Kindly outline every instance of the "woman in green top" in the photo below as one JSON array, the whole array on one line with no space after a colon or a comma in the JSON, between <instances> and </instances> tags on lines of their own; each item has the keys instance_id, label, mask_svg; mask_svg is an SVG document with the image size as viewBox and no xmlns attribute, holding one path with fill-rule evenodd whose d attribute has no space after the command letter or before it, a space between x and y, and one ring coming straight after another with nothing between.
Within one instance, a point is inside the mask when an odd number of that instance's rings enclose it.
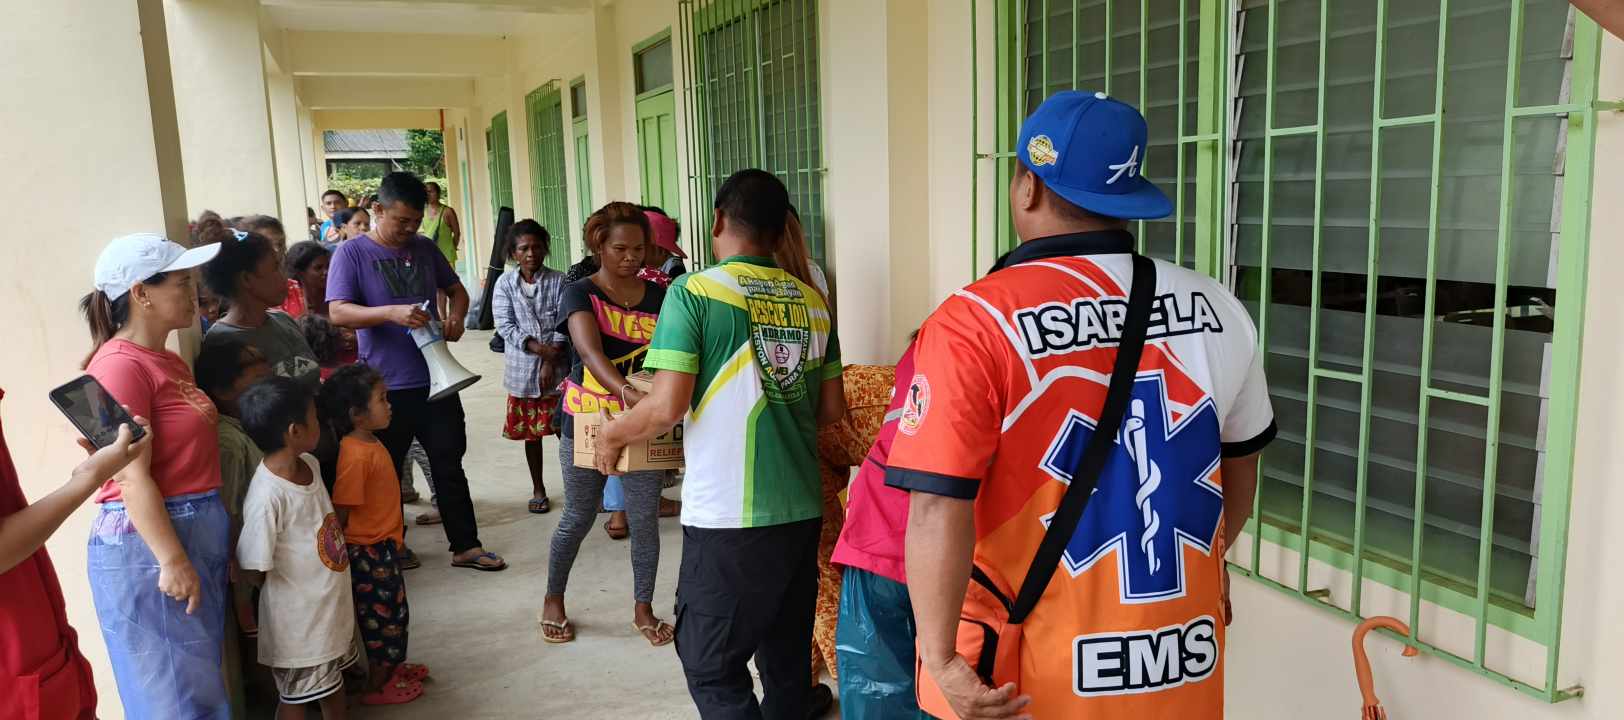
<instances>
[{"instance_id":1,"label":"woman in green top","mask_svg":"<svg viewBox=\"0 0 1624 720\"><path fill-rule=\"evenodd\" d=\"M455 271L461 237L460 222L455 210L441 202L442 190L437 182L427 182L428 197L419 233L433 241ZM441 318L446 317L449 309L446 294L438 291L436 304Z\"/></svg>"},{"instance_id":2,"label":"woman in green top","mask_svg":"<svg viewBox=\"0 0 1624 720\"><path fill-rule=\"evenodd\" d=\"M419 232L434 242L451 265L455 266L461 239L460 222L455 210L441 202L442 191L437 182L427 182L426 186L428 193L428 198Z\"/></svg>"}]
</instances>

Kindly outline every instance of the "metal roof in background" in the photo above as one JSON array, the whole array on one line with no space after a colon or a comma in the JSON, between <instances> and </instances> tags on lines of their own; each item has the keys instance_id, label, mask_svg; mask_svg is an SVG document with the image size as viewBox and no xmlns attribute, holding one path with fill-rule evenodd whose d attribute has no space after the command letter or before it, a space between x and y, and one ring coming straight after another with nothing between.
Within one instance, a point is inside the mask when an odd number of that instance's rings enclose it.
<instances>
[{"instance_id":1,"label":"metal roof in background","mask_svg":"<svg viewBox=\"0 0 1624 720\"><path fill-rule=\"evenodd\" d=\"M373 130L328 130L323 133L325 152L329 154L336 153L358 153L383 156L405 156L408 151L407 131L399 129L377 129Z\"/></svg>"}]
</instances>

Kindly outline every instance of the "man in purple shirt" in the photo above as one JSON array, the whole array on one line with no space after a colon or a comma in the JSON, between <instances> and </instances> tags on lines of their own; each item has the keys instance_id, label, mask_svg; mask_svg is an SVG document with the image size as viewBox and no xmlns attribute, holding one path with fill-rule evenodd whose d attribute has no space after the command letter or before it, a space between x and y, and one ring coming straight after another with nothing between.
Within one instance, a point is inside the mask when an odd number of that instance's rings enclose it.
<instances>
[{"instance_id":1,"label":"man in purple shirt","mask_svg":"<svg viewBox=\"0 0 1624 720\"><path fill-rule=\"evenodd\" d=\"M359 359L379 371L386 383L393 414L390 427L378 435L399 468L415 437L427 454L454 566L486 571L504 570L506 561L482 547L462 461L467 447L464 410L457 395L429 404L429 375L426 362L409 332L432 319L422 303L434 300L439 290L449 298L449 317L443 319L446 341L455 342L463 335L469 295L433 242L417 234L428 195L423 182L409 173L395 172L383 178L378 191L379 208L374 218L374 231L342 244L331 260L326 294L333 323L358 330Z\"/></svg>"}]
</instances>

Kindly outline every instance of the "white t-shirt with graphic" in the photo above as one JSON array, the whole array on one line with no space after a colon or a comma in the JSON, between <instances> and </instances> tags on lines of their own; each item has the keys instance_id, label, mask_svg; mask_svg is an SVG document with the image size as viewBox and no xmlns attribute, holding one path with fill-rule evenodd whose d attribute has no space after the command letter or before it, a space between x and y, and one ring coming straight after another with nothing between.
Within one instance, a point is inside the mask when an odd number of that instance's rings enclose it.
<instances>
[{"instance_id":1,"label":"white t-shirt with graphic","mask_svg":"<svg viewBox=\"0 0 1624 720\"><path fill-rule=\"evenodd\" d=\"M267 573L260 600L258 655L261 663L271 667L304 669L344 657L350 649L355 629L348 558L344 537L316 460L307 454L301 458L311 468L313 483L301 486L274 474L261 462L249 486L244 503L243 526L236 553L240 568Z\"/></svg>"}]
</instances>

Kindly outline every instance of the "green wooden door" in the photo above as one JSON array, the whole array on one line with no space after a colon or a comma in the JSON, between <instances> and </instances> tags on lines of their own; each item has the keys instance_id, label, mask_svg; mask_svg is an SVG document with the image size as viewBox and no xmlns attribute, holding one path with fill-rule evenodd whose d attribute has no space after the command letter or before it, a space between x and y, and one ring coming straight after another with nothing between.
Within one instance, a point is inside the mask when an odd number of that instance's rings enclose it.
<instances>
[{"instance_id":1,"label":"green wooden door","mask_svg":"<svg viewBox=\"0 0 1624 720\"><path fill-rule=\"evenodd\" d=\"M680 215L679 196L679 173L677 159L674 92L666 91L637 99L638 141L642 180L641 185L643 204L658 206L674 217Z\"/></svg>"},{"instance_id":2,"label":"green wooden door","mask_svg":"<svg viewBox=\"0 0 1624 720\"><path fill-rule=\"evenodd\" d=\"M574 181L576 204L576 218L570 229L569 237L581 242L584 223L595 209L592 190L588 117L588 102L585 76L581 76L572 81L569 89L574 159L575 160Z\"/></svg>"},{"instance_id":3,"label":"green wooden door","mask_svg":"<svg viewBox=\"0 0 1624 720\"><path fill-rule=\"evenodd\" d=\"M526 101L531 175L531 189L536 218L558 242L552 243L547 261L550 267L562 271L569 267L568 233L564 230L569 224L568 213L562 99L556 83L550 83L527 95Z\"/></svg>"},{"instance_id":4,"label":"green wooden door","mask_svg":"<svg viewBox=\"0 0 1624 720\"><path fill-rule=\"evenodd\" d=\"M585 119L574 121L573 131L575 166L575 181L578 225L584 224L586 219L594 210L591 189L590 153L588 125Z\"/></svg>"},{"instance_id":5,"label":"green wooden door","mask_svg":"<svg viewBox=\"0 0 1624 720\"><path fill-rule=\"evenodd\" d=\"M513 197L508 128L508 121L505 111L493 117L492 122L486 133L489 176L493 206L493 222L501 207L514 207Z\"/></svg>"}]
</instances>

